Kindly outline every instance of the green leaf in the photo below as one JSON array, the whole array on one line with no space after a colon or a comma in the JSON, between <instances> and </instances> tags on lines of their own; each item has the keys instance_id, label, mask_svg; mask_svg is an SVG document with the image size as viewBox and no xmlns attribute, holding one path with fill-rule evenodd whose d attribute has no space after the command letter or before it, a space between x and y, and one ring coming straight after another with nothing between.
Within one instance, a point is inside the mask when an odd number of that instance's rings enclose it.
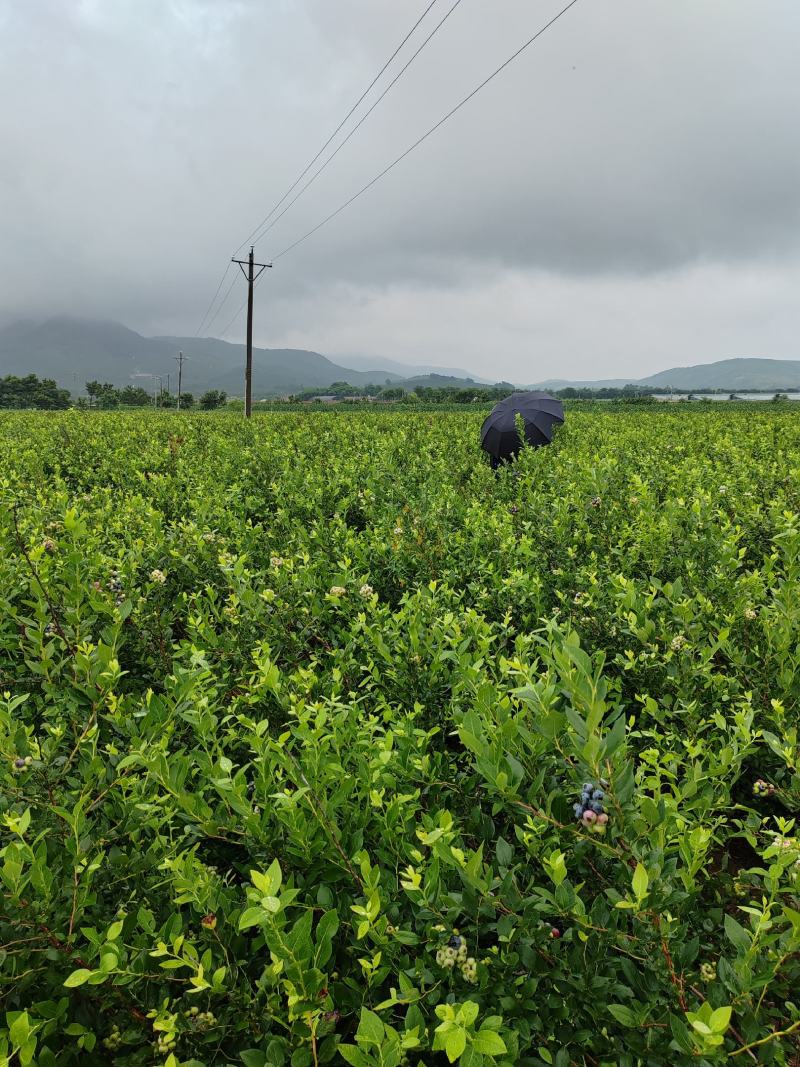
<instances>
[{"instance_id":1,"label":"green leaf","mask_svg":"<svg viewBox=\"0 0 800 1067\"><path fill-rule=\"evenodd\" d=\"M632 889L637 900L642 900L647 894L649 883L649 878L646 868L638 862L632 880Z\"/></svg>"},{"instance_id":2,"label":"green leaf","mask_svg":"<svg viewBox=\"0 0 800 1067\"><path fill-rule=\"evenodd\" d=\"M63 985L68 988L72 988L77 987L86 983L93 973L93 971L85 968L79 968L71 973L64 982Z\"/></svg>"},{"instance_id":3,"label":"green leaf","mask_svg":"<svg viewBox=\"0 0 800 1067\"><path fill-rule=\"evenodd\" d=\"M357 1034L358 1040L364 1040L379 1046L382 1044L384 1037L384 1026L379 1016L368 1009L364 1007L361 1012Z\"/></svg>"},{"instance_id":4,"label":"green leaf","mask_svg":"<svg viewBox=\"0 0 800 1067\"><path fill-rule=\"evenodd\" d=\"M246 908L239 919L238 930L241 931L260 924L265 916L264 910L261 906Z\"/></svg>"},{"instance_id":5,"label":"green leaf","mask_svg":"<svg viewBox=\"0 0 800 1067\"><path fill-rule=\"evenodd\" d=\"M14 1046L19 1047L23 1046L28 1040L31 1034L31 1027L29 1017L26 1011L21 1011L9 1026L9 1036Z\"/></svg>"},{"instance_id":6,"label":"green leaf","mask_svg":"<svg viewBox=\"0 0 800 1067\"><path fill-rule=\"evenodd\" d=\"M32 1064L36 1048L36 1037L32 1036L26 1043L19 1048L18 1055L20 1067L28 1067L29 1064Z\"/></svg>"},{"instance_id":7,"label":"green leaf","mask_svg":"<svg viewBox=\"0 0 800 1067\"><path fill-rule=\"evenodd\" d=\"M459 1058L466 1048L467 1035L465 1029L458 1027L450 1031L445 1037L444 1043L445 1049L449 1062L453 1063Z\"/></svg>"},{"instance_id":8,"label":"green leaf","mask_svg":"<svg viewBox=\"0 0 800 1067\"><path fill-rule=\"evenodd\" d=\"M245 1067L265 1067L267 1061L265 1055L261 1050L248 1049L240 1052L239 1055Z\"/></svg>"},{"instance_id":9,"label":"green leaf","mask_svg":"<svg viewBox=\"0 0 800 1067\"><path fill-rule=\"evenodd\" d=\"M471 1026L477 1019L479 1011L479 1007L477 1003L467 1000L461 1006L460 1013L463 1021L466 1026Z\"/></svg>"},{"instance_id":10,"label":"green leaf","mask_svg":"<svg viewBox=\"0 0 800 1067\"><path fill-rule=\"evenodd\" d=\"M607 760L616 752L625 739L626 727L626 723L624 714L620 714L605 739L604 748L604 755Z\"/></svg>"},{"instance_id":11,"label":"green leaf","mask_svg":"<svg viewBox=\"0 0 800 1067\"><path fill-rule=\"evenodd\" d=\"M727 913L724 915L724 929L727 937L738 950L745 950L749 949L750 943L750 938L746 931L734 917Z\"/></svg>"},{"instance_id":12,"label":"green leaf","mask_svg":"<svg viewBox=\"0 0 800 1067\"><path fill-rule=\"evenodd\" d=\"M676 1015L670 1014L670 1027L674 1040L681 1050L688 1053L692 1052L693 1048L690 1033L683 1020Z\"/></svg>"},{"instance_id":13,"label":"green leaf","mask_svg":"<svg viewBox=\"0 0 800 1067\"><path fill-rule=\"evenodd\" d=\"M124 920L120 920L113 923L109 928L106 935L107 940L113 942L120 936L124 924Z\"/></svg>"},{"instance_id":14,"label":"green leaf","mask_svg":"<svg viewBox=\"0 0 800 1067\"><path fill-rule=\"evenodd\" d=\"M513 860L514 850L512 846L503 837L498 837L496 845L496 855L499 866L504 867L510 866Z\"/></svg>"},{"instance_id":15,"label":"green leaf","mask_svg":"<svg viewBox=\"0 0 800 1067\"><path fill-rule=\"evenodd\" d=\"M728 1029L732 1014L732 1006L723 1006L714 1010L709 1020L709 1026L712 1031L716 1033L723 1033Z\"/></svg>"},{"instance_id":16,"label":"green leaf","mask_svg":"<svg viewBox=\"0 0 800 1067\"><path fill-rule=\"evenodd\" d=\"M370 1061L364 1053L354 1045L343 1044L339 1044L337 1051L345 1062L352 1065L352 1067L370 1067Z\"/></svg>"},{"instance_id":17,"label":"green leaf","mask_svg":"<svg viewBox=\"0 0 800 1067\"><path fill-rule=\"evenodd\" d=\"M280 866L276 858L270 866L268 870L265 874L251 870L250 874L252 882L258 891L266 896L275 896L280 888L282 881L282 874Z\"/></svg>"},{"instance_id":18,"label":"green leaf","mask_svg":"<svg viewBox=\"0 0 800 1067\"><path fill-rule=\"evenodd\" d=\"M473 1039L473 1045L476 1050L482 1054L493 1056L503 1055L507 1050L507 1046L499 1034L492 1030L482 1030L477 1033Z\"/></svg>"},{"instance_id":19,"label":"green leaf","mask_svg":"<svg viewBox=\"0 0 800 1067\"><path fill-rule=\"evenodd\" d=\"M459 1062L461 1067L483 1067L484 1062L484 1058L477 1050L474 1045L468 1045L461 1057Z\"/></svg>"},{"instance_id":20,"label":"green leaf","mask_svg":"<svg viewBox=\"0 0 800 1067\"><path fill-rule=\"evenodd\" d=\"M609 1004L608 1009L615 1019L624 1026L630 1028L634 1028L638 1026L638 1019L632 1010L627 1006L620 1004Z\"/></svg>"}]
</instances>

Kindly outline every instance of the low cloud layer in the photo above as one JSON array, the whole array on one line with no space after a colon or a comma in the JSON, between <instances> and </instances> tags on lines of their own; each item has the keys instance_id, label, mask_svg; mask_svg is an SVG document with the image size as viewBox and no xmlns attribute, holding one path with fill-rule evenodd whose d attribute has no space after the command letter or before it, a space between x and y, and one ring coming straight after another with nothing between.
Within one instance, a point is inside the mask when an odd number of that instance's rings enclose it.
<instances>
[{"instance_id":1,"label":"low cloud layer","mask_svg":"<svg viewBox=\"0 0 800 1067\"><path fill-rule=\"evenodd\" d=\"M258 289L256 333L266 345L300 344L337 356L375 354L470 368L480 375L524 379L642 374L670 365L743 355L799 358L800 200L800 79L795 71L800 9L794 0L675 0L667 5L641 0L581 0L530 50L389 176L316 235L280 260ZM250 0L0 0L0 89L6 104L0 116L0 320L62 312L117 319L144 332L194 334L228 258L307 163L425 6L421 0L300 0L291 4ZM549 0L463 0L432 42L325 173L257 247L260 257L274 255L312 227L402 151L560 8ZM241 282L213 323L212 334L227 326L245 294ZM445 13L453 0L439 0L415 36L411 50ZM241 337L241 318L228 336Z\"/></svg>"}]
</instances>

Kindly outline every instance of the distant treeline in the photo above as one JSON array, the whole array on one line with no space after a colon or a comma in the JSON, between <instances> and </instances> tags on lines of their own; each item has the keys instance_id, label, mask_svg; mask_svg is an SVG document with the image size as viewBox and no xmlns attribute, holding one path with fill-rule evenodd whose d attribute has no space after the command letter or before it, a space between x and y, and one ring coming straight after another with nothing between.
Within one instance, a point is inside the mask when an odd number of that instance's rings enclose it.
<instances>
[{"instance_id":1,"label":"distant treeline","mask_svg":"<svg viewBox=\"0 0 800 1067\"><path fill-rule=\"evenodd\" d=\"M129 385L119 388L110 383L91 381L85 383L85 395L73 398L68 390L60 388L53 379L40 379L33 374L23 377L10 375L0 379L0 409L29 408L55 410L73 407L103 410L154 407L168 409L177 407L177 396L160 389L152 393L142 387ZM506 382L491 386L474 385L468 388L448 386L416 386L409 390L400 385L368 385L360 387L336 381L323 392L309 389L271 402L282 404L320 404L325 403L430 405L460 405L493 403L515 392L515 387ZM670 389L627 385L623 387L567 387L550 393L563 400L604 400L635 404L657 404L654 394L669 395ZM241 400L229 400L225 391L212 389L204 393L197 399L189 392L182 392L180 401L181 409L214 410L228 405L241 406ZM765 399L786 400L785 393L765 393ZM730 400L738 399L734 393L729 393ZM728 393L727 389L715 391L720 394ZM688 399L696 399L690 393Z\"/></svg>"},{"instance_id":2,"label":"distant treeline","mask_svg":"<svg viewBox=\"0 0 800 1067\"><path fill-rule=\"evenodd\" d=\"M410 391L400 385L382 386L370 385L360 387L341 382L335 382L322 393L318 390L305 390L289 398L290 402L305 403L340 401L361 402L448 404L465 404L495 402L512 394L516 390L512 384L504 383L489 387L477 385L468 388L447 386L438 387L416 386ZM620 400L634 402L654 402L650 394L652 390L631 386L619 387L606 387L596 389L569 387L559 390L552 391L552 395L565 399Z\"/></svg>"},{"instance_id":3,"label":"distant treeline","mask_svg":"<svg viewBox=\"0 0 800 1067\"><path fill-rule=\"evenodd\" d=\"M85 384L86 395L73 399L69 390L60 388L53 379L39 379L34 373L23 377L11 375L0 378L0 409L20 409L63 410L71 406L107 410L122 408L138 408L152 406L174 409L177 405L177 397L164 391L156 391L153 395L143 388L128 385L120 389L109 383L90 381ZM227 394L220 390L209 390L196 401L192 393L181 393L181 408L190 409L196 406L206 410L217 409L226 403Z\"/></svg>"}]
</instances>

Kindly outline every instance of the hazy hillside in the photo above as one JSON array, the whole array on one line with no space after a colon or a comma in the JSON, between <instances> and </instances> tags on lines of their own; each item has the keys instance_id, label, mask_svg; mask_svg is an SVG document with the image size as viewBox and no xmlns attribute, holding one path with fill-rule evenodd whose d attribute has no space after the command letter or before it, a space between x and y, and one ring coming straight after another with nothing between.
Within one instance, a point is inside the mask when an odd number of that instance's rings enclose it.
<instances>
[{"instance_id":1,"label":"hazy hillside","mask_svg":"<svg viewBox=\"0 0 800 1067\"><path fill-rule=\"evenodd\" d=\"M253 395L258 396L289 394L308 389L326 390L335 381L361 386L369 384L383 385L388 377L393 381L400 381L399 376L382 371L356 371L339 366L316 352L287 349L253 349ZM229 369L210 378L210 387L226 390L229 395L242 394L244 387L245 348L241 346L226 346L233 351L227 354ZM188 351L191 342L187 339L173 339L176 344L183 344ZM222 342L209 342L216 346Z\"/></svg>"},{"instance_id":2,"label":"hazy hillside","mask_svg":"<svg viewBox=\"0 0 800 1067\"><path fill-rule=\"evenodd\" d=\"M705 389L746 390L751 389L782 390L800 387L800 361L751 358L740 358L715 362L710 364L675 368L657 373L642 379L638 384L659 387L670 387L681 390L701 391Z\"/></svg>"},{"instance_id":3,"label":"hazy hillside","mask_svg":"<svg viewBox=\"0 0 800 1067\"><path fill-rule=\"evenodd\" d=\"M54 379L63 387L80 394L87 380L96 379L120 386L138 382L138 376L154 375L169 376L174 390L177 352L181 349L188 358L184 367L183 388L196 394L211 388L223 389L231 395L243 395L245 347L213 338L163 337L146 338L116 322L91 321L61 317L39 322L17 322L0 330L0 376L33 374ZM317 389L323 392L336 381L357 385L382 385L388 380L409 389L424 386L479 389L489 383L463 372L404 365L377 357L374 366L345 367L316 352L290 349L255 349L253 387L255 398ZM732 391L800 389L800 361L748 358L673 368L639 379L616 378L587 381L549 379L531 387L555 390L572 386L597 388L630 384L699 392L709 388ZM350 362L365 363L362 357Z\"/></svg>"},{"instance_id":4,"label":"hazy hillside","mask_svg":"<svg viewBox=\"0 0 800 1067\"><path fill-rule=\"evenodd\" d=\"M379 356L375 357L345 356L340 355L335 358L339 364L355 370L365 370L370 371L376 368L390 372L404 378L418 378L433 375L456 378L462 380L471 380L480 384L487 385L494 384L489 380L478 376L462 368L453 368L431 365L407 365L397 361Z\"/></svg>"},{"instance_id":5,"label":"hazy hillside","mask_svg":"<svg viewBox=\"0 0 800 1067\"><path fill-rule=\"evenodd\" d=\"M96 379L120 386L137 382L137 375L157 374L163 376L170 374L174 386L176 366L175 357L180 349L188 357L183 374L184 390L198 393L210 388L223 388L232 396L244 392L245 346L210 338L166 337L147 338L117 323L55 317L44 322L19 322L0 330L0 375L34 373L42 377L54 378L61 386L76 392L82 391L86 381ZM400 380L400 376L380 368L373 372L353 370L339 366L318 353L299 350L277 350L255 349L253 387L255 396L286 393L308 388L325 389L337 380L360 385Z\"/></svg>"},{"instance_id":6,"label":"hazy hillside","mask_svg":"<svg viewBox=\"0 0 800 1067\"><path fill-rule=\"evenodd\" d=\"M570 387L585 388L622 387L627 384L657 388L671 388L681 392L687 391L720 390L731 391L800 389L800 361L753 358L737 358L705 364L671 368L643 378L631 378L601 379L585 381L553 379L538 383L531 388L556 390Z\"/></svg>"}]
</instances>

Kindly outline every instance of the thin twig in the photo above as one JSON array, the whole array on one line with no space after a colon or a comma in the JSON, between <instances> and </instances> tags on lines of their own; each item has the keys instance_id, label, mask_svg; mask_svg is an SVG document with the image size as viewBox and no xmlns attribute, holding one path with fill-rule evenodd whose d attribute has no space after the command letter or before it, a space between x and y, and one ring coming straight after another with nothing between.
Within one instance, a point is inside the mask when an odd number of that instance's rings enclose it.
<instances>
[{"instance_id":1,"label":"thin twig","mask_svg":"<svg viewBox=\"0 0 800 1067\"><path fill-rule=\"evenodd\" d=\"M785 1030L772 1032L763 1038L743 1046L730 1054L731 1059L732 1058L746 1052L750 1053L753 1059L757 1059L751 1050L755 1048L763 1045L777 1038L784 1037L800 1029L800 1020L798 1020Z\"/></svg>"},{"instance_id":2,"label":"thin twig","mask_svg":"<svg viewBox=\"0 0 800 1067\"><path fill-rule=\"evenodd\" d=\"M661 931L660 915L651 912L653 920L653 924L659 934L662 953L665 959L670 979L673 985L677 990L679 1003L682 1011L686 1012L688 1008L684 993L683 978L676 973L669 948L666 940Z\"/></svg>"}]
</instances>

